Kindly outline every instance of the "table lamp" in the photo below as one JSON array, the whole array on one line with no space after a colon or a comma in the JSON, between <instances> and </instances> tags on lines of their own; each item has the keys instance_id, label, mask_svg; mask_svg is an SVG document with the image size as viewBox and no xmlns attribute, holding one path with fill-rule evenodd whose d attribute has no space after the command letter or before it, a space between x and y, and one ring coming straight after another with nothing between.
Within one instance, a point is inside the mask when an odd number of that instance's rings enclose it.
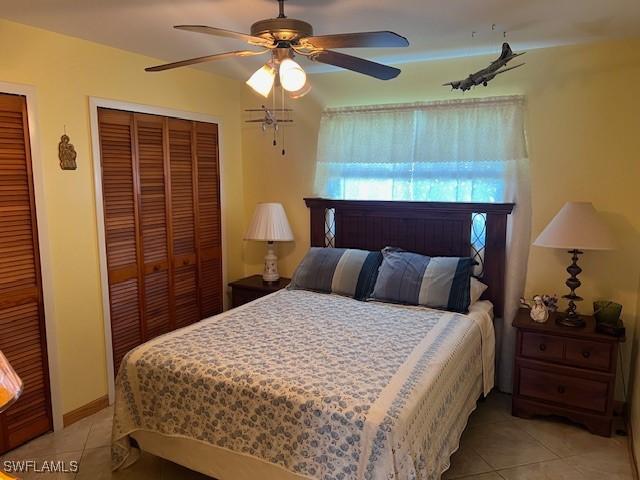
<instances>
[{"instance_id":1,"label":"table lamp","mask_svg":"<svg viewBox=\"0 0 640 480\"><path fill-rule=\"evenodd\" d=\"M243 239L248 240L267 241L267 252L264 261L263 281L269 283L278 281L279 277L277 265L277 259L274 242L285 241L292 241L294 238L285 212L283 206L279 203L259 203L256 207L253 217Z\"/></svg>"},{"instance_id":2,"label":"table lamp","mask_svg":"<svg viewBox=\"0 0 640 480\"><path fill-rule=\"evenodd\" d=\"M584 320L580 318L576 312L576 302L583 299L574 292L582 284L577 277L582 271L577 262L584 250L609 250L615 248L615 244L613 236L593 206L590 202L567 202L540 234L532 245L536 246L567 249L572 256L572 264L566 269L570 276L566 281L566 285L570 288L570 293L562 297L570 300L565 317L558 317L557 322L562 325L573 327L581 327L585 325Z\"/></svg>"}]
</instances>

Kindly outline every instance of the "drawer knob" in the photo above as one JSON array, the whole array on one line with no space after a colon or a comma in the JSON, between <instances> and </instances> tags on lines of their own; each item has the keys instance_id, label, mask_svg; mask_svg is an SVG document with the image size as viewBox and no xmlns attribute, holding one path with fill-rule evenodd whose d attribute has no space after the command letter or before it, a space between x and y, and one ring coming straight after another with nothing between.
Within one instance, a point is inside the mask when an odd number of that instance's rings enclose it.
<instances>
[{"instance_id":1,"label":"drawer knob","mask_svg":"<svg viewBox=\"0 0 640 480\"><path fill-rule=\"evenodd\" d=\"M539 350L542 351L546 351L547 346L545 346L547 345L543 343L539 345Z\"/></svg>"},{"instance_id":2,"label":"drawer knob","mask_svg":"<svg viewBox=\"0 0 640 480\"><path fill-rule=\"evenodd\" d=\"M591 356L591 352L587 350L586 350L582 352L582 356L586 359L587 359Z\"/></svg>"},{"instance_id":3,"label":"drawer knob","mask_svg":"<svg viewBox=\"0 0 640 480\"><path fill-rule=\"evenodd\" d=\"M566 390L564 386L560 385L562 386L558 386L558 393L563 394L564 394Z\"/></svg>"}]
</instances>

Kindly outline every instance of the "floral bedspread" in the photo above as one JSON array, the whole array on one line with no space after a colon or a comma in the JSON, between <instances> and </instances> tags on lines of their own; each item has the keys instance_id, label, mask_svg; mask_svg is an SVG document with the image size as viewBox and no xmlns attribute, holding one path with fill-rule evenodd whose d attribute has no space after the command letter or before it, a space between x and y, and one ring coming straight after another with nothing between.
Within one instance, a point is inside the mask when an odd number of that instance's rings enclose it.
<instances>
[{"instance_id":1,"label":"floral bedspread","mask_svg":"<svg viewBox=\"0 0 640 480\"><path fill-rule=\"evenodd\" d=\"M132 450L128 435L137 430L191 438L273 463L306 478L329 480L367 479L439 479L459 441L460 435L482 389L481 335L478 327L467 316L446 312L361 301L313 292L284 290L258 301L150 341L127 354L117 377L112 453L114 469L130 463Z\"/></svg>"}]
</instances>

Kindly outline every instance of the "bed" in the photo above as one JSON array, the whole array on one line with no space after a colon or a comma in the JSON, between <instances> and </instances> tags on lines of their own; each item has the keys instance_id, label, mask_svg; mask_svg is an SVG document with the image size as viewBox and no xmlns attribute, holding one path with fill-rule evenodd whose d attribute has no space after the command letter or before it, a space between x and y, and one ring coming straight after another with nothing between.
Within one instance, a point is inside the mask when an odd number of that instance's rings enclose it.
<instances>
[{"instance_id":1,"label":"bed","mask_svg":"<svg viewBox=\"0 0 640 480\"><path fill-rule=\"evenodd\" d=\"M366 301L300 290L284 290L151 341L133 350L124 359L117 378L112 454L114 468L126 468L142 449L221 480L270 479L296 480L305 479L437 479L449 466L449 460L478 398L493 387L494 343L492 317L501 314L507 217L513 204L459 204L416 202L358 202L306 198L310 213L311 246L347 247L374 250L390 245L433 256L476 256L480 265L479 274L488 286L484 300L473 304L468 314ZM472 232L481 222L483 242L471 242Z\"/></svg>"}]
</instances>

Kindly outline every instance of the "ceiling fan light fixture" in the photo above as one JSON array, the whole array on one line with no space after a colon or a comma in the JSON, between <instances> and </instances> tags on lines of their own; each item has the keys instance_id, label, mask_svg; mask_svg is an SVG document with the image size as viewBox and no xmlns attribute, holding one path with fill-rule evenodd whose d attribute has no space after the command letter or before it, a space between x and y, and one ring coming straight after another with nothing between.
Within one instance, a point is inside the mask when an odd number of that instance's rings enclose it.
<instances>
[{"instance_id":1,"label":"ceiling fan light fixture","mask_svg":"<svg viewBox=\"0 0 640 480\"><path fill-rule=\"evenodd\" d=\"M276 71L273 67L270 62L268 62L255 72L246 82L253 90L266 98L269 94L275 81Z\"/></svg>"},{"instance_id":2,"label":"ceiling fan light fixture","mask_svg":"<svg viewBox=\"0 0 640 480\"><path fill-rule=\"evenodd\" d=\"M289 57L280 62L279 72L280 80L282 87L289 92L296 92L304 88L306 81L306 74L300 65Z\"/></svg>"}]
</instances>

